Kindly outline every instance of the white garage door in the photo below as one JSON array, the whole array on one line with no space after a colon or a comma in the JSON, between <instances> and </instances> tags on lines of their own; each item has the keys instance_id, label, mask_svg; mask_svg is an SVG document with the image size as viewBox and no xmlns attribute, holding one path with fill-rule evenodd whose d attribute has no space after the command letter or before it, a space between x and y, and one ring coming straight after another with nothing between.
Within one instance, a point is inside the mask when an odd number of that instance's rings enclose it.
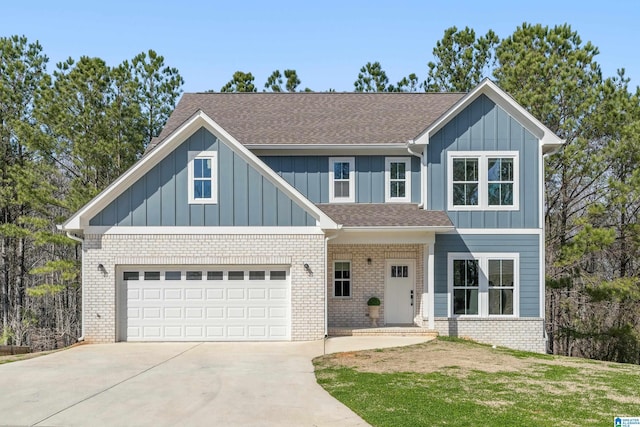
<instances>
[{"instance_id":1,"label":"white garage door","mask_svg":"<svg viewBox=\"0 0 640 427\"><path fill-rule=\"evenodd\" d=\"M290 282L289 269L284 267L213 267L166 268L150 267L121 269L120 318L119 334L121 340L134 341L231 341L290 340Z\"/></svg>"}]
</instances>

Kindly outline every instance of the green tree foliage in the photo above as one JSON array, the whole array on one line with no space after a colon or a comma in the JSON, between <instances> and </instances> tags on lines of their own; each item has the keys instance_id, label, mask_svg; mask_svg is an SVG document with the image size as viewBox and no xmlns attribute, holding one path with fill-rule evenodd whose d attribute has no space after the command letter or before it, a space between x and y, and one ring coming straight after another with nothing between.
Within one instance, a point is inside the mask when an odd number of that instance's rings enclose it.
<instances>
[{"instance_id":1,"label":"green tree foliage","mask_svg":"<svg viewBox=\"0 0 640 427\"><path fill-rule=\"evenodd\" d=\"M146 52L142 52L134 57L131 62L131 76L126 75L125 82L132 83L136 91L137 99L134 98L140 107L146 128L144 142L145 147L153 138L158 136L170 114L173 110L181 93L184 82L177 68L166 66L163 57L151 49ZM119 68L128 68L130 64L126 60Z\"/></svg>"},{"instance_id":2,"label":"green tree foliage","mask_svg":"<svg viewBox=\"0 0 640 427\"><path fill-rule=\"evenodd\" d=\"M373 63L369 62L362 67L358 75L358 79L354 82L355 92L384 92L388 91L388 84L389 80L385 72L382 68L380 63L376 61Z\"/></svg>"},{"instance_id":3,"label":"green tree foliage","mask_svg":"<svg viewBox=\"0 0 640 427\"><path fill-rule=\"evenodd\" d=\"M282 75L279 70L275 70L269 77L266 82L264 87L272 92L282 92L282 86L283 82Z\"/></svg>"},{"instance_id":4,"label":"green tree foliage","mask_svg":"<svg viewBox=\"0 0 640 427\"><path fill-rule=\"evenodd\" d=\"M0 298L2 310L0 330L5 342L20 344L29 343L29 333L43 317L34 315L42 306L39 301L29 299L28 290L40 280L29 273L30 269L48 257L66 257L70 250L69 240L55 233L54 219L62 211L59 200L63 198L57 185L60 179L58 170L48 157L44 156L37 149L42 139L39 132L38 101L49 86L50 78L46 71L47 58L43 53L39 43L29 43L25 37L0 38L0 140L2 145L0 192L0 228L1 248ZM79 295L76 289L63 288L60 293L66 300L75 300ZM74 335L79 331L71 326L70 333ZM70 318L77 318L76 313L72 312Z\"/></svg>"},{"instance_id":5,"label":"green tree foliage","mask_svg":"<svg viewBox=\"0 0 640 427\"><path fill-rule=\"evenodd\" d=\"M286 90L289 92L295 92L297 88L301 82L297 75L297 73L295 70L287 69L285 70L284 71L284 75L287 80L286 81ZM304 91L309 91L308 88Z\"/></svg>"},{"instance_id":6,"label":"green tree foliage","mask_svg":"<svg viewBox=\"0 0 640 427\"><path fill-rule=\"evenodd\" d=\"M477 85L489 73L494 55L494 50L500 41L497 35L490 29L484 36L477 37L474 30L467 27L460 31L454 25L446 30L443 39L437 42L433 52L436 62L428 62L429 69L427 78L423 84L425 91L446 91L467 92Z\"/></svg>"},{"instance_id":7,"label":"green tree foliage","mask_svg":"<svg viewBox=\"0 0 640 427\"><path fill-rule=\"evenodd\" d=\"M414 73L410 73L407 77L404 77L400 80L392 91L399 92L417 92L419 88L418 76Z\"/></svg>"},{"instance_id":8,"label":"green tree foliage","mask_svg":"<svg viewBox=\"0 0 640 427\"><path fill-rule=\"evenodd\" d=\"M279 70L275 70L269 77L266 82L264 86L266 90L273 92L283 92L282 86L284 82L283 77ZM297 88L301 82L297 75L297 71L289 69L284 69L284 78L286 79L285 88L286 92L295 92ZM310 91L310 89L306 88L305 91Z\"/></svg>"},{"instance_id":9,"label":"green tree foliage","mask_svg":"<svg viewBox=\"0 0 640 427\"><path fill-rule=\"evenodd\" d=\"M257 90L254 84L255 79L251 72L245 73L241 71L236 71L233 75L232 79L221 88L220 92L256 92Z\"/></svg>"},{"instance_id":10,"label":"green tree foliage","mask_svg":"<svg viewBox=\"0 0 640 427\"><path fill-rule=\"evenodd\" d=\"M45 70L48 60L38 43L29 43L25 37L0 38L0 209L0 337L12 344L28 344L36 349L53 348L74 342L80 332L81 297L79 280L80 252L76 242L59 233L55 226L112 181L141 156L150 137L156 135L164 124L181 91L182 80L176 69L164 66L164 59L151 50L115 67L109 67L99 58L82 57L77 62L71 59L58 64L52 76Z\"/></svg>"}]
</instances>

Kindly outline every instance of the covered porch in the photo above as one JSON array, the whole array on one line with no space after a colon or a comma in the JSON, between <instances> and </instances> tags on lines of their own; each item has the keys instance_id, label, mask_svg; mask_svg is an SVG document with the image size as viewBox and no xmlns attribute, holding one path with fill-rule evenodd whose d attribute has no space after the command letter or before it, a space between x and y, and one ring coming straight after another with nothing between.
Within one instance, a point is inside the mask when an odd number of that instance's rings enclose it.
<instances>
[{"instance_id":1,"label":"covered porch","mask_svg":"<svg viewBox=\"0 0 640 427\"><path fill-rule=\"evenodd\" d=\"M434 247L436 233L450 232L454 229L446 213L439 211L426 211L413 204L353 204L349 205L319 205L329 216L343 226L340 230L327 237L327 313L328 333L333 336L377 334L435 334L434 303ZM373 297L380 299L379 319L374 324L369 316L368 300Z\"/></svg>"}]
</instances>

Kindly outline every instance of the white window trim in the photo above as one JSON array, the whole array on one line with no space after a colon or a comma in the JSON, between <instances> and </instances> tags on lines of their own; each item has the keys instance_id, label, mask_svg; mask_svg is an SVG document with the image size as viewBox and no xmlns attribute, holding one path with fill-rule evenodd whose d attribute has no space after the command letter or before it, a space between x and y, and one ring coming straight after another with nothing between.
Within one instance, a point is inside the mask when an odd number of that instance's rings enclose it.
<instances>
[{"instance_id":1,"label":"white window trim","mask_svg":"<svg viewBox=\"0 0 640 427\"><path fill-rule=\"evenodd\" d=\"M336 299L351 299L353 294L353 265L351 260L333 260L333 274L331 279L332 287L332 297ZM350 284L349 289L349 296L336 296L335 287L335 282L336 280L335 275L336 263L349 263L349 270L350 276L349 280Z\"/></svg>"},{"instance_id":2,"label":"white window trim","mask_svg":"<svg viewBox=\"0 0 640 427\"><path fill-rule=\"evenodd\" d=\"M329 203L355 203L355 157L329 157ZM349 197L335 197L334 192L334 164L337 162L344 162L349 163Z\"/></svg>"},{"instance_id":3,"label":"white window trim","mask_svg":"<svg viewBox=\"0 0 640 427\"><path fill-rule=\"evenodd\" d=\"M385 157L385 202L411 203L411 158L407 157ZM405 163L405 197L391 197L391 163Z\"/></svg>"},{"instance_id":4,"label":"white window trim","mask_svg":"<svg viewBox=\"0 0 640 427\"><path fill-rule=\"evenodd\" d=\"M216 204L218 197L218 184L217 151L188 151L188 204ZM193 165L195 159L203 159L203 158L211 160L212 186L210 198L200 198L196 199L194 196L194 169Z\"/></svg>"},{"instance_id":5,"label":"white window trim","mask_svg":"<svg viewBox=\"0 0 640 427\"><path fill-rule=\"evenodd\" d=\"M519 151L449 151L447 155L447 185L448 211L474 211L478 210L489 211L514 211L519 210L519 192L520 186L519 155ZM514 179L513 184L513 205L488 205L488 158L512 158ZM453 160L459 158L474 158L478 159L478 177L479 181L478 196L478 205L453 205Z\"/></svg>"},{"instance_id":6,"label":"white window trim","mask_svg":"<svg viewBox=\"0 0 640 427\"><path fill-rule=\"evenodd\" d=\"M519 265L520 253L452 253L448 254L447 264L448 284L448 317L465 318L510 318L519 317L519 311L520 301L519 296L520 286L520 278ZM453 260L477 260L479 264L480 274L478 291L479 295L478 308L478 315L459 315L453 313ZM488 260L514 260L514 282L513 305L513 314L509 315L489 315Z\"/></svg>"}]
</instances>

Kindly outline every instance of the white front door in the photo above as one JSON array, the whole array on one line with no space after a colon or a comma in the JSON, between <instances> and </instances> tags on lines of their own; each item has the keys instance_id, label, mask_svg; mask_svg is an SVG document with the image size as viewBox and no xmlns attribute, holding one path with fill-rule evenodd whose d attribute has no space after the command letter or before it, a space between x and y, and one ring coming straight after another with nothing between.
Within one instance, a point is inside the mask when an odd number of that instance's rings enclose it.
<instances>
[{"instance_id":1,"label":"white front door","mask_svg":"<svg viewBox=\"0 0 640 427\"><path fill-rule=\"evenodd\" d=\"M413 323L414 313L414 305L415 297L414 293L415 273L415 260L387 260L386 264L385 281L384 318L386 324L406 324Z\"/></svg>"}]
</instances>

